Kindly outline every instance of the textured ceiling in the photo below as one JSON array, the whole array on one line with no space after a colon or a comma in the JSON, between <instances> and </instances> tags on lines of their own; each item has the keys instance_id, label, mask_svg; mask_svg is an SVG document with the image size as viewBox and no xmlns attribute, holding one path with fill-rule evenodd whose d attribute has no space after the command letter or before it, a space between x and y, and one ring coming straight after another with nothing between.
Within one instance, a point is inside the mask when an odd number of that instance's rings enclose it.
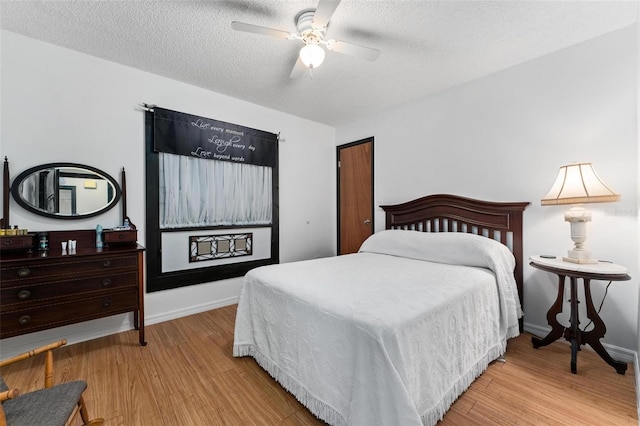
<instances>
[{"instance_id":1,"label":"textured ceiling","mask_svg":"<svg viewBox=\"0 0 640 426\"><path fill-rule=\"evenodd\" d=\"M383 52L376 62L369 62L334 52L328 52L324 64L314 71L314 78L289 79L300 46L299 42L233 31L229 24L234 20L295 32L294 16L302 10L316 7L317 1L232 0L228 1L2 1L0 5L0 22L3 29L255 103L333 126L410 101L624 27L637 22L637 1L473 1L343 0L333 14L326 37L379 49Z\"/></svg>"}]
</instances>

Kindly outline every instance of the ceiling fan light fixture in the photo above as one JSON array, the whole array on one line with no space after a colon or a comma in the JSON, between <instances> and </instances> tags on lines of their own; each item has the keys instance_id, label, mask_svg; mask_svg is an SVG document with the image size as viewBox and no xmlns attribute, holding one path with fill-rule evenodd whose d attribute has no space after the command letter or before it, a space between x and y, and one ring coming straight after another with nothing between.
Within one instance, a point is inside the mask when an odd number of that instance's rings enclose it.
<instances>
[{"instance_id":1,"label":"ceiling fan light fixture","mask_svg":"<svg viewBox=\"0 0 640 426\"><path fill-rule=\"evenodd\" d=\"M309 68L316 68L320 66L323 62L325 57L325 52L322 47L315 43L310 43L302 47L299 53L299 56L304 65Z\"/></svg>"},{"instance_id":2,"label":"ceiling fan light fixture","mask_svg":"<svg viewBox=\"0 0 640 426\"><path fill-rule=\"evenodd\" d=\"M297 78L302 75L302 71L307 68L311 77L313 70L323 64L327 50L369 61L375 61L380 55L380 50L337 40L325 40L325 35L331 18L342 0L314 0L318 3L316 9L308 8L301 11L294 17L297 33L235 21L230 24L233 30L279 38L303 43L304 45L299 51L298 57L289 76L291 78Z\"/></svg>"}]
</instances>

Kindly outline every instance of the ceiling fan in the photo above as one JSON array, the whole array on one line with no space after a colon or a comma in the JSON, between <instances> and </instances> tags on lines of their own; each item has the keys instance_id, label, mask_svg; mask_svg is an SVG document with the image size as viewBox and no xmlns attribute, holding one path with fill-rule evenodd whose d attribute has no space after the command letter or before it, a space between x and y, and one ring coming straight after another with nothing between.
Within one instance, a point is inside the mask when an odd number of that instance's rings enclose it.
<instances>
[{"instance_id":1,"label":"ceiling fan","mask_svg":"<svg viewBox=\"0 0 640 426\"><path fill-rule=\"evenodd\" d=\"M329 50L374 62L380 56L380 50L331 39L325 40L325 33L331 17L340 3L340 0L320 0L316 9L305 9L296 15L295 20L298 34L281 30L235 21L231 23L232 30L260 34L288 40L301 41L304 45L300 50L297 60L290 75L290 78L298 78L307 67L311 71L321 65L325 56L324 46Z\"/></svg>"}]
</instances>

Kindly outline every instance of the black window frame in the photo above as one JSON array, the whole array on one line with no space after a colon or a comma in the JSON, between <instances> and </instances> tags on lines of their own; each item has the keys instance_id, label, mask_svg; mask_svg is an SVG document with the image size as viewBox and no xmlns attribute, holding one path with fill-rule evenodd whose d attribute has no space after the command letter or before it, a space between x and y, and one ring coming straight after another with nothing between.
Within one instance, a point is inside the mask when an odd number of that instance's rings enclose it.
<instances>
[{"instance_id":1,"label":"black window frame","mask_svg":"<svg viewBox=\"0 0 640 426\"><path fill-rule=\"evenodd\" d=\"M278 172L279 168L278 149L276 142L276 164L272 171L272 225L255 225L182 228L161 230L159 212L159 154L153 150L153 136L154 128L152 111L145 111L145 169L146 203L146 271L147 279L146 292L148 293L238 277L244 276L250 270L260 266L279 263L279 195ZM271 228L271 245L270 258L237 263L209 266L193 269L187 269L178 271L162 272L162 232L174 232L216 230L224 231L230 229L255 228Z\"/></svg>"}]
</instances>

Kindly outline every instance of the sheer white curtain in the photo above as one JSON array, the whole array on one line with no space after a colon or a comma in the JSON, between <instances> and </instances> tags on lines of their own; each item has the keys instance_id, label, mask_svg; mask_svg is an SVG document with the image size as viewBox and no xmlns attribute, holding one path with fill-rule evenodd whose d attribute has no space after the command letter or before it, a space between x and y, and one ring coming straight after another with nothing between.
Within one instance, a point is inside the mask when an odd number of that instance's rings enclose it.
<instances>
[{"instance_id":1,"label":"sheer white curtain","mask_svg":"<svg viewBox=\"0 0 640 426\"><path fill-rule=\"evenodd\" d=\"M163 153L159 153L160 169L159 195L160 209L160 229L187 227L196 227L230 225L263 225L272 223L272 171L270 167L195 158Z\"/></svg>"}]
</instances>

